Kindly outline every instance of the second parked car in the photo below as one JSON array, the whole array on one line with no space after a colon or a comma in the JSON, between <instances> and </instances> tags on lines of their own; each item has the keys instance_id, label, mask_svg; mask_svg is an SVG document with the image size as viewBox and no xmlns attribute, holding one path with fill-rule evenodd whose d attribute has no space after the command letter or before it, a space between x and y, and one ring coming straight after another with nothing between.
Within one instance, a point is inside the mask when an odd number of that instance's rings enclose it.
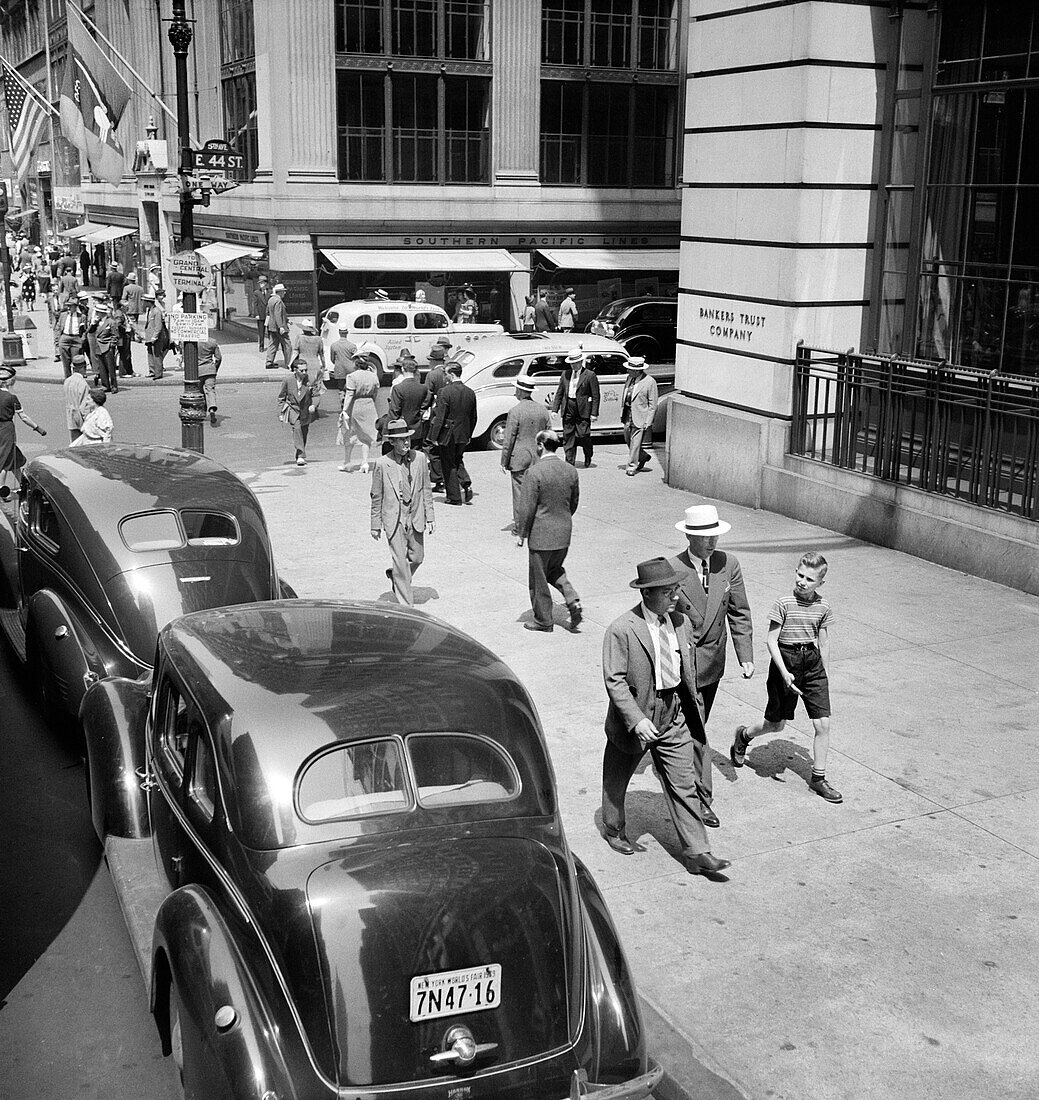
<instances>
[{"instance_id":1,"label":"second parked car","mask_svg":"<svg viewBox=\"0 0 1039 1100\"><path fill-rule=\"evenodd\" d=\"M587 329L589 333L614 339L621 343L630 354L642 356L650 363L675 361L677 335L677 300L673 298L643 296L618 299L603 308Z\"/></svg>"}]
</instances>

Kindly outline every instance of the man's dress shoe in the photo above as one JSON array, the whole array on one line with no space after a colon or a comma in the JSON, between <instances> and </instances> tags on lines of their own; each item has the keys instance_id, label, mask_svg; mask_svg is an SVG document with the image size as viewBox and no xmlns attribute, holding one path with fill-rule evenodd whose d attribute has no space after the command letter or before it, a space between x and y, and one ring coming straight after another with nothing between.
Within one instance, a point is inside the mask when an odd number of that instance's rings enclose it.
<instances>
[{"instance_id":1,"label":"man's dress shoe","mask_svg":"<svg viewBox=\"0 0 1039 1100\"><path fill-rule=\"evenodd\" d=\"M709 806L703 806L702 817L704 825L709 828L718 828L720 824L719 818Z\"/></svg>"},{"instance_id":2,"label":"man's dress shoe","mask_svg":"<svg viewBox=\"0 0 1039 1100\"><path fill-rule=\"evenodd\" d=\"M619 835L611 835L607 834L605 837L607 844L615 851L624 855L633 855L637 849L628 841L626 837Z\"/></svg>"},{"instance_id":3,"label":"man's dress shoe","mask_svg":"<svg viewBox=\"0 0 1039 1100\"><path fill-rule=\"evenodd\" d=\"M710 876L718 873L731 866L730 861L713 856L710 852L705 852L698 855L687 857L684 861L687 871L691 874L700 874Z\"/></svg>"}]
</instances>

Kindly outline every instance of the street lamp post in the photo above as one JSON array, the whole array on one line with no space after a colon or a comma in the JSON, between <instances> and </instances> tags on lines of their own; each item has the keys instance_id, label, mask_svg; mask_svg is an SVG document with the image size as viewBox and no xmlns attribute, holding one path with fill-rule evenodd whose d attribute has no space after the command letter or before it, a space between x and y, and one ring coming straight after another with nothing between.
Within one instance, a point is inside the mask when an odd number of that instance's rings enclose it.
<instances>
[{"instance_id":1,"label":"street lamp post","mask_svg":"<svg viewBox=\"0 0 1039 1100\"><path fill-rule=\"evenodd\" d=\"M168 35L174 51L178 125L180 200L180 251L193 251L195 246L193 221L194 197L191 190L190 170L192 166L189 136L189 99L187 73L187 54L193 35L192 28L186 17L185 0L173 0L172 7L173 16ZM205 400L198 375L198 351L196 342L184 340L182 344L184 387L180 400L181 440L185 449L204 453ZM196 309L196 293L186 291L183 295L184 313L193 313Z\"/></svg>"},{"instance_id":2,"label":"street lamp post","mask_svg":"<svg viewBox=\"0 0 1039 1100\"><path fill-rule=\"evenodd\" d=\"M0 264L2 264L2 277L4 281L4 293L7 330L8 334L14 332L13 312L10 288L11 273L10 268L10 256L6 241L7 236L6 217L8 210L8 198L6 182L0 180Z\"/></svg>"}]
</instances>

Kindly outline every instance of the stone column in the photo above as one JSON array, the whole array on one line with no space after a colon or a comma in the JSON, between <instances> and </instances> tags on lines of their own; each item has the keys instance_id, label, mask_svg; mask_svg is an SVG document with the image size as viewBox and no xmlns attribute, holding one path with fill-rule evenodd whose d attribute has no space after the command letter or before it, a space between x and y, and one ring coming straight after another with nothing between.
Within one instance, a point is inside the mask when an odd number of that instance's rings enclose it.
<instances>
[{"instance_id":1,"label":"stone column","mask_svg":"<svg viewBox=\"0 0 1039 1100\"><path fill-rule=\"evenodd\" d=\"M495 0L492 9L492 60L493 64L491 125L493 182L499 184L536 186L539 182L540 72L540 4L529 0Z\"/></svg>"}]
</instances>

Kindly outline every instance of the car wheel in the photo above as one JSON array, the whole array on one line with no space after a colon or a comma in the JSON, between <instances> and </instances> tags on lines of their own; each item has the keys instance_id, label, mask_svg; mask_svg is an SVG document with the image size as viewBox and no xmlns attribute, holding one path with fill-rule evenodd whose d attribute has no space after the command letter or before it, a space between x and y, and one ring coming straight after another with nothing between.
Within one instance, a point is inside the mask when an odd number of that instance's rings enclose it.
<instances>
[{"instance_id":1,"label":"car wheel","mask_svg":"<svg viewBox=\"0 0 1039 1100\"><path fill-rule=\"evenodd\" d=\"M492 424L485 435L486 447L491 450L502 450L504 446L504 438L506 419L505 417L501 417Z\"/></svg>"},{"instance_id":2,"label":"car wheel","mask_svg":"<svg viewBox=\"0 0 1039 1100\"><path fill-rule=\"evenodd\" d=\"M53 729L62 730L69 725L68 718L56 701L58 698L54 684L44 668L39 644L34 631L31 627L26 639L25 679L31 697L47 725Z\"/></svg>"},{"instance_id":3,"label":"car wheel","mask_svg":"<svg viewBox=\"0 0 1039 1100\"><path fill-rule=\"evenodd\" d=\"M186 1095L184 1091L184 1055L183 1032L179 998L172 980L169 986L169 1017L170 1051L177 1073L182 1095Z\"/></svg>"}]
</instances>

